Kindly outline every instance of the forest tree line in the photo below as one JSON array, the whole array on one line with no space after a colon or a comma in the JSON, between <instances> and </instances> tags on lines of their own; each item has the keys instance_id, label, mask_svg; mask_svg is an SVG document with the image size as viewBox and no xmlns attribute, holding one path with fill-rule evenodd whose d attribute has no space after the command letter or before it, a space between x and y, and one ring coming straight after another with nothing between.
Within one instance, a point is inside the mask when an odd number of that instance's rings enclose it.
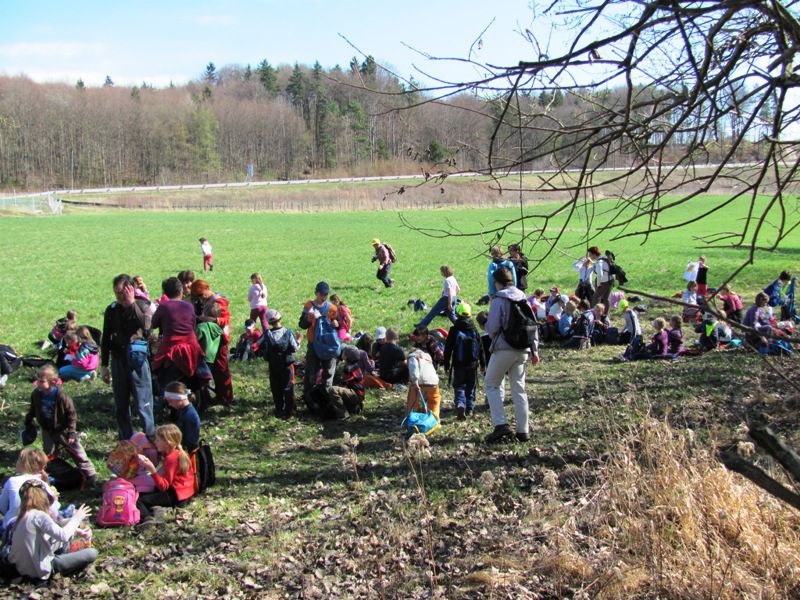
<instances>
[{"instance_id":1,"label":"forest tree line","mask_svg":"<svg viewBox=\"0 0 800 600\"><path fill-rule=\"evenodd\" d=\"M185 85L158 89L146 84L130 87L115 86L110 76L102 87L33 82L25 77L0 77L0 188L21 190L140 185L162 185L246 180L247 165L252 165L255 180L415 173L424 170L468 171L486 169L488 144L500 114L497 100L463 92L444 101L429 102L425 92L382 71L371 56L362 61L354 59L347 68L323 69L320 64L273 67L266 59L254 67L207 65L203 76ZM524 167L549 169L559 163L559 146L546 132L555 118L569 123L571 114L591 110L592 101L573 91L565 93L550 90L521 96L526 118L522 135L518 135L519 115L503 114L508 126L500 129L502 152L494 157L493 166L502 168L546 139L553 146L550 155ZM613 164L620 166L635 160L635 150L621 146ZM724 130L718 139L724 147Z\"/></svg>"}]
</instances>

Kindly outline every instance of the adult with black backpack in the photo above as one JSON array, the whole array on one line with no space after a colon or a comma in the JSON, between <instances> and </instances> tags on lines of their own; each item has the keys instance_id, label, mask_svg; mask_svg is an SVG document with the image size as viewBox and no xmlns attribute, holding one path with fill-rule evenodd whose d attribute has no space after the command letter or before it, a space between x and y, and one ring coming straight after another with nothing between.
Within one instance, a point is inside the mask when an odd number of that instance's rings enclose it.
<instances>
[{"instance_id":1,"label":"adult with black backpack","mask_svg":"<svg viewBox=\"0 0 800 600\"><path fill-rule=\"evenodd\" d=\"M308 344L303 382L303 399L311 414L319 414L321 408L317 399L320 395L311 393L316 387L326 395L333 382L340 345L338 334L337 307L327 300L331 289L327 282L321 281L315 286L315 298L305 302L298 326L306 330Z\"/></svg>"},{"instance_id":2,"label":"adult with black backpack","mask_svg":"<svg viewBox=\"0 0 800 600\"><path fill-rule=\"evenodd\" d=\"M485 384L494 430L486 438L486 443L494 443L513 438L523 442L529 440L529 428L528 424L529 410L527 395L525 389L525 375L528 358L535 365L539 363L538 343L538 324L524 293L513 285L513 274L507 269L501 268L492 273L497 292L491 302L488 320L485 328L491 339L491 355L485 377ZM515 411L516 431L512 431L508 423L503 406L504 395L503 380L507 374Z\"/></svg>"},{"instance_id":3,"label":"adult with black backpack","mask_svg":"<svg viewBox=\"0 0 800 600\"><path fill-rule=\"evenodd\" d=\"M378 262L379 267L376 276L384 285L387 288L391 288L395 281L389 277L392 264L397 261L395 252L389 244L381 243L380 239L373 239L372 243L375 253L372 258L372 262Z\"/></svg>"}]
</instances>

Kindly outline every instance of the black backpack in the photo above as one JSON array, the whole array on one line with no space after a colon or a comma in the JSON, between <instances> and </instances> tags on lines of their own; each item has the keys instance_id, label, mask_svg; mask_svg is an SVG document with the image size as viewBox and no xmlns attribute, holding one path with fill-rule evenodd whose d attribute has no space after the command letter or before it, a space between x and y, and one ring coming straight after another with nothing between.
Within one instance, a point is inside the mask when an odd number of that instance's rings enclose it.
<instances>
[{"instance_id":1,"label":"black backpack","mask_svg":"<svg viewBox=\"0 0 800 600\"><path fill-rule=\"evenodd\" d=\"M462 365L471 365L479 362L479 343L477 331L473 329L467 332L459 330L454 331L455 339L455 360L452 362Z\"/></svg>"},{"instance_id":2,"label":"black backpack","mask_svg":"<svg viewBox=\"0 0 800 600\"><path fill-rule=\"evenodd\" d=\"M538 340L538 323L530 305L525 298L517 301L509 300L509 312L507 326L501 331L506 342L513 348L521 350L531 348Z\"/></svg>"},{"instance_id":3,"label":"black backpack","mask_svg":"<svg viewBox=\"0 0 800 600\"><path fill-rule=\"evenodd\" d=\"M216 480L215 467L214 459L209 445L205 442L201 441L197 449L192 452L191 457L195 471L196 493L203 493L207 488L214 485Z\"/></svg>"},{"instance_id":4,"label":"black backpack","mask_svg":"<svg viewBox=\"0 0 800 600\"><path fill-rule=\"evenodd\" d=\"M629 281L623 268L615 262L615 255L610 251L606 251L605 258L609 266L609 273L611 277L617 280L620 285L624 285Z\"/></svg>"},{"instance_id":5,"label":"black backpack","mask_svg":"<svg viewBox=\"0 0 800 600\"><path fill-rule=\"evenodd\" d=\"M83 484L83 478L80 470L63 459L51 455L46 466L46 471L52 483L59 491L64 490L79 489Z\"/></svg>"}]
</instances>

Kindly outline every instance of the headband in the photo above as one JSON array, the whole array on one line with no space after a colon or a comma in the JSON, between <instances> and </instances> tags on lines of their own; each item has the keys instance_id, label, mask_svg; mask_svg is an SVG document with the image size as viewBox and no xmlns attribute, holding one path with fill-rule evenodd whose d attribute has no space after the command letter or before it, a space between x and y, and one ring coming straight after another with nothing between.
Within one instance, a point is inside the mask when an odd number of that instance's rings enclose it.
<instances>
[{"instance_id":1,"label":"headband","mask_svg":"<svg viewBox=\"0 0 800 600\"><path fill-rule=\"evenodd\" d=\"M175 392L166 391L164 394L164 400L188 400L188 394L182 394Z\"/></svg>"}]
</instances>

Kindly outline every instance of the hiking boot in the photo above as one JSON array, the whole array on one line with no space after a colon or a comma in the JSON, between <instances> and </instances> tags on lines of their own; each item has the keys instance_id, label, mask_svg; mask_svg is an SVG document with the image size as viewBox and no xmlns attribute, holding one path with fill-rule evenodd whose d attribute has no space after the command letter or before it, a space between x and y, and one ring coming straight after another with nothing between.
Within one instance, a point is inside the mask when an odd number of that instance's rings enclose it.
<instances>
[{"instance_id":1,"label":"hiking boot","mask_svg":"<svg viewBox=\"0 0 800 600\"><path fill-rule=\"evenodd\" d=\"M515 435L516 440L520 442L526 442L530 440L530 434L527 432L516 432Z\"/></svg>"},{"instance_id":2,"label":"hiking boot","mask_svg":"<svg viewBox=\"0 0 800 600\"><path fill-rule=\"evenodd\" d=\"M485 442L489 444L498 443L504 441L511 441L514 437L514 433L508 424L495 426L495 427L492 433L491 433L485 438Z\"/></svg>"},{"instance_id":3,"label":"hiking boot","mask_svg":"<svg viewBox=\"0 0 800 600\"><path fill-rule=\"evenodd\" d=\"M466 417L470 418L474 417L474 412L475 414L474 408L469 408L471 409L467 409L466 413Z\"/></svg>"},{"instance_id":4,"label":"hiking boot","mask_svg":"<svg viewBox=\"0 0 800 600\"><path fill-rule=\"evenodd\" d=\"M465 407L461 406L458 406L456 412L457 420L462 421L466 420L466 412Z\"/></svg>"}]
</instances>

